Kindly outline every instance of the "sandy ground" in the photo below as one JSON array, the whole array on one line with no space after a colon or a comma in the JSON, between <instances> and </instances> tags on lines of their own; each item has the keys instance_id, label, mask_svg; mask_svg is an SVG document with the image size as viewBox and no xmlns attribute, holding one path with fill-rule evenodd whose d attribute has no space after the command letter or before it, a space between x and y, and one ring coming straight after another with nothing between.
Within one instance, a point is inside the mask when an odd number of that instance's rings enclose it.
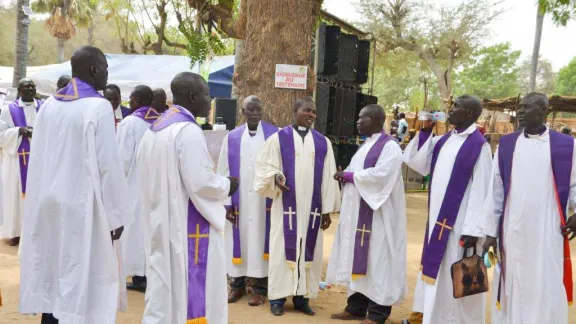
<instances>
[{"instance_id":1,"label":"sandy ground","mask_svg":"<svg viewBox=\"0 0 576 324\"><path fill-rule=\"evenodd\" d=\"M330 319L330 314L341 311L345 305L346 299L345 289L341 287L334 287L329 290L321 291L318 299L311 302L317 313L315 317L309 317L291 310L292 304L287 302L285 315L281 317L273 317L268 310L268 304L258 307L251 307L247 305L248 298L246 297L235 304L229 306L229 323L237 324L252 323L272 323L276 324L287 323L339 323ZM406 299L402 305L393 308L391 319L394 323L398 323L411 312L413 292L421 254L422 237L426 220L426 196L422 194L407 194L408 230L408 267L407 276L409 292ZM4 306L0 311L0 323L17 323L21 324L40 323L40 318L31 316L25 316L18 314L18 298L19 268L16 248L10 247L1 241L0 246L0 287L4 301ZM117 324L135 324L141 322L144 304L144 294L129 292L129 311L125 313L119 313ZM333 222L331 228L325 232L324 269L330 253L334 232L338 225L337 218L333 218ZM576 323L576 311L571 307L569 323ZM572 244L572 258L576 260L576 244Z\"/></svg>"}]
</instances>

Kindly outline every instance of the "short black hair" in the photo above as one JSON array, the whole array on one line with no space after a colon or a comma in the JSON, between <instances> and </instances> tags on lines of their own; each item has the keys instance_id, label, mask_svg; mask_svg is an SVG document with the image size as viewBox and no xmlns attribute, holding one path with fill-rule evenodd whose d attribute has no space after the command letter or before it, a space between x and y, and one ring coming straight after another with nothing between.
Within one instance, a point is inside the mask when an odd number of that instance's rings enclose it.
<instances>
[{"instance_id":1,"label":"short black hair","mask_svg":"<svg viewBox=\"0 0 576 324\"><path fill-rule=\"evenodd\" d=\"M534 101L533 102L542 106L548 108L549 104L549 100L547 96L544 94L536 92L532 92L528 94L522 99L526 99Z\"/></svg>"},{"instance_id":2,"label":"short black hair","mask_svg":"<svg viewBox=\"0 0 576 324\"><path fill-rule=\"evenodd\" d=\"M481 115L483 110L483 107L482 102L477 96L471 95L466 94L464 95L460 96L455 100L459 100L466 101L466 108L473 110L474 115L472 116L475 122Z\"/></svg>"},{"instance_id":3,"label":"short black hair","mask_svg":"<svg viewBox=\"0 0 576 324\"><path fill-rule=\"evenodd\" d=\"M139 100L142 105L150 106L152 102L154 97L154 93L151 88L145 85L139 85L134 88L134 89L131 95L135 97Z\"/></svg>"},{"instance_id":4,"label":"short black hair","mask_svg":"<svg viewBox=\"0 0 576 324\"><path fill-rule=\"evenodd\" d=\"M66 87L71 80L71 76L67 75L61 75L57 81L57 88L60 89Z\"/></svg>"},{"instance_id":5,"label":"short black hair","mask_svg":"<svg viewBox=\"0 0 576 324\"><path fill-rule=\"evenodd\" d=\"M106 85L106 86L104 91L113 90L117 91L120 95L121 93L120 89L117 85L113 84L110 84Z\"/></svg>"},{"instance_id":6,"label":"short black hair","mask_svg":"<svg viewBox=\"0 0 576 324\"><path fill-rule=\"evenodd\" d=\"M316 104L311 96L305 96L307 97L302 97L297 99L295 102L294 107L294 111L296 111L304 105L304 104L309 103Z\"/></svg>"},{"instance_id":7,"label":"short black hair","mask_svg":"<svg viewBox=\"0 0 576 324\"><path fill-rule=\"evenodd\" d=\"M398 117L399 115L399 118L405 118L405 113L399 113Z\"/></svg>"}]
</instances>

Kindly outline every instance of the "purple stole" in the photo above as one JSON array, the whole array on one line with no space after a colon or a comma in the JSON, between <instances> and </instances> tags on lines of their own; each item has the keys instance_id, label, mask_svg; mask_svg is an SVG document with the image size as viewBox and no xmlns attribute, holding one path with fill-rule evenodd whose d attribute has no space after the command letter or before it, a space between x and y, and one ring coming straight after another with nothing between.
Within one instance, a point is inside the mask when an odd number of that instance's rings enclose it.
<instances>
[{"instance_id":1,"label":"purple stole","mask_svg":"<svg viewBox=\"0 0 576 324\"><path fill-rule=\"evenodd\" d=\"M137 117L143 120L149 124L151 124L156 120L158 119L160 115L154 108L147 106L143 106L135 111L132 115L133 116Z\"/></svg>"},{"instance_id":2,"label":"purple stole","mask_svg":"<svg viewBox=\"0 0 576 324\"><path fill-rule=\"evenodd\" d=\"M27 172L28 168L30 151L30 140L28 137L22 136L21 142L18 148L19 164L20 168L21 186L21 193L23 198L25 197L26 189ZM28 127L24 112L24 109L17 104L21 100L16 100L9 105L9 110L15 127ZM34 99L34 103L36 107L37 113L43 101Z\"/></svg>"},{"instance_id":3,"label":"purple stole","mask_svg":"<svg viewBox=\"0 0 576 324\"><path fill-rule=\"evenodd\" d=\"M374 212L362 197L360 200L359 213L357 227L355 236L354 255L352 273L352 278L353 280L366 275L368 263L368 255L372 230L373 214ZM364 169L376 167L375 166L386 143L394 138L393 137L382 132L380 137L376 141L370 149L364 161Z\"/></svg>"},{"instance_id":4,"label":"purple stole","mask_svg":"<svg viewBox=\"0 0 576 324\"><path fill-rule=\"evenodd\" d=\"M196 208L190 199L188 205L188 225L187 229L188 235L188 287L187 310L187 323L192 324L203 324L207 323L206 314L206 284L208 257L210 227L210 223L204 218ZM188 122L197 124L194 117L182 107L175 105L164 112L150 128L152 131L157 132L175 123L182 122Z\"/></svg>"},{"instance_id":5,"label":"purple stole","mask_svg":"<svg viewBox=\"0 0 576 324\"><path fill-rule=\"evenodd\" d=\"M288 126L278 132L278 138L281 152L283 173L286 180L286 186L291 190L282 192L283 208L283 229L285 245L285 255L288 265L293 269L296 265L297 258L296 254L299 242L297 242L298 231L297 230L297 210L296 189L295 180L296 176L295 163L296 156L294 142L294 130L292 126ZM309 221L305 246L305 257L306 267L310 267L314 258L314 253L319 229L321 222L322 203L321 190L325 157L328 149L325 137L311 128L310 132L313 137L315 149L314 162L314 169L313 190Z\"/></svg>"},{"instance_id":6,"label":"purple stole","mask_svg":"<svg viewBox=\"0 0 576 324\"><path fill-rule=\"evenodd\" d=\"M574 144L574 139L570 136L562 134L553 130L549 130L551 162L554 180L554 188L556 195L558 208L562 227L566 224L567 217L566 213L570 190L570 185ZM500 301L502 286L505 277L506 269L503 228L505 214L508 196L511 186L511 179L514 153L517 140L523 134L522 130L505 136L500 139L498 151L498 160L500 173L503 184L504 190L503 212L500 218L499 229L501 273L498 290L497 301L497 306L500 310ZM564 248L564 275L563 280L569 305L573 302L573 292L572 269L568 237L564 237L563 250Z\"/></svg>"},{"instance_id":7,"label":"purple stole","mask_svg":"<svg viewBox=\"0 0 576 324\"><path fill-rule=\"evenodd\" d=\"M241 140L247 125L244 124L239 127L231 131L228 136L228 156L229 172L231 177L240 178L240 166ZM236 223L232 226L233 230L233 256L232 263L236 265L242 264L242 260L239 224L240 196L238 191L231 196L232 203L231 207L236 217ZM264 246L264 260L269 260L269 244L270 222L270 215L272 200L266 197L266 205L265 209L266 217L265 241ZM278 128L270 124L262 122L260 124L263 131L265 140L269 138L273 134L278 131Z\"/></svg>"},{"instance_id":8,"label":"purple stole","mask_svg":"<svg viewBox=\"0 0 576 324\"><path fill-rule=\"evenodd\" d=\"M432 133L431 131L427 131L421 130L419 134L418 141L418 150L422 149L421 148L425 143L431 135Z\"/></svg>"},{"instance_id":9,"label":"purple stole","mask_svg":"<svg viewBox=\"0 0 576 324\"><path fill-rule=\"evenodd\" d=\"M452 171L441 206L436 223L431 236L429 236L429 227L427 222L422 258L422 280L430 284L434 284L437 278L439 270L446 248L450 233L456 221L461 204L468 185L472 177L474 167L482 149L483 144L487 142L477 128L473 133L469 134L459 150L456 157ZM433 176L437 159L442 148L454 131L452 131L442 136L433 149L430 177L429 198L430 204L430 194L433 189Z\"/></svg>"}]
</instances>

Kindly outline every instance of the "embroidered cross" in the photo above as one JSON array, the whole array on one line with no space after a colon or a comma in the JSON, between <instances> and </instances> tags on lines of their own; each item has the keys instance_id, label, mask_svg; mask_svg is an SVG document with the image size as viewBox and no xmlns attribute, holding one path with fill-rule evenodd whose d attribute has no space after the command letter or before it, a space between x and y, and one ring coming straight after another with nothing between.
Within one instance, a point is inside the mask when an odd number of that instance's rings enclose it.
<instances>
[{"instance_id":1,"label":"embroidered cross","mask_svg":"<svg viewBox=\"0 0 576 324\"><path fill-rule=\"evenodd\" d=\"M357 231L360 231L362 233L361 236L361 246L363 246L365 233L369 233L371 232L370 230L366 230L366 228L365 224L363 224L362 229L358 228Z\"/></svg>"},{"instance_id":2,"label":"embroidered cross","mask_svg":"<svg viewBox=\"0 0 576 324\"><path fill-rule=\"evenodd\" d=\"M287 211L284 212L285 215L288 215L289 221L289 228L292 232L293 229L292 224L292 218L296 213L297 212L293 211L291 206L290 206Z\"/></svg>"},{"instance_id":3,"label":"embroidered cross","mask_svg":"<svg viewBox=\"0 0 576 324\"><path fill-rule=\"evenodd\" d=\"M29 153L31 152L26 152L24 148L22 148L21 152L18 153L18 155L22 157L24 166L28 165L27 164L27 155L31 154Z\"/></svg>"},{"instance_id":4,"label":"embroidered cross","mask_svg":"<svg viewBox=\"0 0 576 324\"><path fill-rule=\"evenodd\" d=\"M311 211L311 216L313 216L313 218L312 229L316 228L315 227L316 218L322 214L318 213L318 208L314 208L316 209L312 212Z\"/></svg>"},{"instance_id":5,"label":"embroidered cross","mask_svg":"<svg viewBox=\"0 0 576 324\"><path fill-rule=\"evenodd\" d=\"M238 229L238 221L239 215L238 206L234 206L235 224L237 229Z\"/></svg>"},{"instance_id":6,"label":"embroidered cross","mask_svg":"<svg viewBox=\"0 0 576 324\"><path fill-rule=\"evenodd\" d=\"M441 227L439 235L438 240L441 240L442 238L444 228L445 229L452 230L452 227L446 225L447 220L445 217L442 223L438 222L435 223Z\"/></svg>"},{"instance_id":7,"label":"embroidered cross","mask_svg":"<svg viewBox=\"0 0 576 324\"><path fill-rule=\"evenodd\" d=\"M196 233L192 234L189 234L188 237L192 239L195 239L195 249L194 264L198 264L199 244L200 239L203 238L208 238L209 236L209 234L200 234L200 225L198 224L196 224Z\"/></svg>"}]
</instances>

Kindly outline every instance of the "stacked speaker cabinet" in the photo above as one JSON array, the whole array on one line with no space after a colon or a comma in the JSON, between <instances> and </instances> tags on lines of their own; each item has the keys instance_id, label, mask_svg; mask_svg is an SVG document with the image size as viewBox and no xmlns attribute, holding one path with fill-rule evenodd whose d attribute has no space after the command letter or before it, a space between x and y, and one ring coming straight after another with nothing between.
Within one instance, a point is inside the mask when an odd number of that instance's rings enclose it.
<instances>
[{"instance_id":1,"label":"stacked speaker cabinet","mask_svg":"<svg viewBox=\"0 0 576 324\"><path fill-rule=\"evenodd\" d=\"M319 28L319 37L317 46L318 56L318 74L327 76L334 75L338 72L338 55L340 44L340 38L341 32L340 27L322 24Z\"/></svg>"},{"instance_id":2,"label":"stacked speaker cabinet","mask_svg":"<svg viewBox=\"0 0 576 324\"><path fill-rule=\"evenodd\" d=\"M340 39L340 46L338 54L338 69L337 78L338 80L352 82L356 80L356 74L358 55L358 46L359 40L357 36L353 35L345 34L341 34Z\"/></svg>"},{"instance_id":3,"label":"stacked speaker cabinet","mask_svg":"<svg viewBox=\"0 0 576 324\"><path fill-rule=\"evenodd\" d=\"M356 77L355 82L361 84L365 84L368 80L368 76L370 53L370 42L365 40L360 40L358 43L357 68L356 66Z\"/></svg>"},{"instance_id":4,"label":"stacked speaker cabinet","mask_svg":"<svg viewBox=\"0 0 576 324\"><path fill-rule=\"evenodd\" d=\"M333 130L335 135L348 137L353 135L355 126L356 96L357 92L345 89L338 89L335 96L334 117L334 125Z\"/></svg>"},{"instance_id":5,"label":"stacked speaker cabinet","mask_svg":"<svg viewBox=\"0 0 576 324\"><path fill-rule=\"evenodd\" d=\"M334 112L334 108L333 110L335 100L336 88L333 87L325 83L318 82L316 89L316 109L317 115L314 128L321 133L327 135L331 135L333 132L332 128L333 126Z\"/></svg>"},{"instance_id":6,"label":"stacked speaker cabinet","mask_svg":"<svg viewBox=\"0 0 576 324\"><path fill-rule=\"evenodd\" d=\"M236 122L237 100L231 99L215 98L215 107L214 124L219 116L226 125L226 130L231 130L235 128Z\"/></svg>"}]
</instances>

